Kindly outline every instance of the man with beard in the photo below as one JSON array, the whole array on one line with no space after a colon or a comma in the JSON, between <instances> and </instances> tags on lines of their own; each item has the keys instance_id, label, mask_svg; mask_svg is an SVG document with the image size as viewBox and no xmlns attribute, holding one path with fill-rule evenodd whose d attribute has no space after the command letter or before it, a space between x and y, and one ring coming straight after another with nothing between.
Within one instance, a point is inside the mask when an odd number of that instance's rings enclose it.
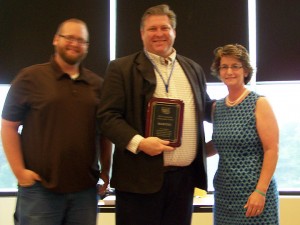
<instances>
[{"instance_id":1,"label":"man with beard","mask_svg":"<svg viewBox=\"0 0 300 225\"><path fill-rule=\"evenodd\" d=\"M3 146L9 163L18 181L18 194L15 215L14 214L15 224L22 225L38 225L45 224L50 225L71 224L86 225L95 225L97 213L97 194L105 191L109 181L109 176L111 149L111 144L107 139L100 137L96 124L96 116L99 105L102 80L99 76L87 69L82 67L81 63L87 55L89 44L89 36L87 26L83 21L76 19L70 19L63 22L58 28L53 40L53 44L55 48L55 54L48 63L31 66L21 70L13 82L7 96L2 113L2 136ZM104 181L104 185L98 191L96 187L99 177ZM101 173L98 164L98 156L100 155Z\"/></svg>"}]
</instances>

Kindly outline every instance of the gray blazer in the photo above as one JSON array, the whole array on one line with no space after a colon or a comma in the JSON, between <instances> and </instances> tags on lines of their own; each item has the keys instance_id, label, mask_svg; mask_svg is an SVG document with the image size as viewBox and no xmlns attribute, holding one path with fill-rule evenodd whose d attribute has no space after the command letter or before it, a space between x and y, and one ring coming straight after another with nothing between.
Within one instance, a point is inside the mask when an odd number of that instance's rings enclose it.
<instances>
[{"instance_id":1,"label":"gray blazer","mask_svg":"<svg viewBox=\"0 0 300 225\"><path fill-rule=\"evenodd\" d=\"M143 51L131 55L111 61L107 69L102 91L98 120L102 134L110 139L115 145L115 149L113 159L113 164L111 186L121 191L136 193L153 193L159 190L163 181L163 158L162 154L155 156L150 156L142 152L135 154L127 150L126 147L131 139L137 134L144 136L146 121L147 104L153 95L156 83L156 78L153 66ZM183 56L177 55L177 59L189 80L194 94L197 112L198 130L198 139L197 154L196 158L192 164L194 173L195 186L207 190L206 155L204 149L204 143L203 120L209 120L212 102L206 92L205 76L201 67L193 61Z\"/></svg>"}]
</instances>

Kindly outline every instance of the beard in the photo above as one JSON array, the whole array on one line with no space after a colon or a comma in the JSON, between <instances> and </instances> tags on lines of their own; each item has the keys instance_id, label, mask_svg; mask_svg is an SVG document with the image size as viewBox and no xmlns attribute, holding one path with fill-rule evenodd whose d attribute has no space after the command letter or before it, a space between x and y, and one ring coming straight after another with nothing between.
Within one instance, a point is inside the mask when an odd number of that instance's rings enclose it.
<instances>
[{"instance_id":1,"label":"beard","mask_svg":"<svg viewBox=\"0 0 300 225\"><path fill-rule=\"evenodd\" d=\"M75 55L73 54L69 54L68 52L68 48L63 48L57 47L56 50L57 52L60 56L67 64L71 65L80 64L85 58L87 54L87 51L82 52L82 51Z\"/></svg>"}]
</instances>

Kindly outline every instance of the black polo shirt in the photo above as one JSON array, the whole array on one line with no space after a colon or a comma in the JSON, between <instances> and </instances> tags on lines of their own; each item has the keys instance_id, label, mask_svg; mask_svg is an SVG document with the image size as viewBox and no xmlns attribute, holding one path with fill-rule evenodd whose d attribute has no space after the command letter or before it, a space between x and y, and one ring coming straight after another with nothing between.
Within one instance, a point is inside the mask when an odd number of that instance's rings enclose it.
<instances>
[{"instance_id":1,"label":"black polo shirt","mask_svg":"<svg viewBox=\"0 0 300 225\"><path fill-rule=\"evenodd\" d=\"M54 191L63 193L80 191L96 184L99 178L98 155L96 148L96 114L100 98L100 90L102 83L102 79L94 73L84 68L80 68L80 74L78 78L74 80L70 79L69 75L62 72L52 57L49 63L35 65L22 69L13 82L8 93L3 109L2 118L11 121L21 121L23 127L21 133L21 143L24 160L26 168L34 171L42 177L42 184L47 188Z\"/></svg>"}]
</instances>

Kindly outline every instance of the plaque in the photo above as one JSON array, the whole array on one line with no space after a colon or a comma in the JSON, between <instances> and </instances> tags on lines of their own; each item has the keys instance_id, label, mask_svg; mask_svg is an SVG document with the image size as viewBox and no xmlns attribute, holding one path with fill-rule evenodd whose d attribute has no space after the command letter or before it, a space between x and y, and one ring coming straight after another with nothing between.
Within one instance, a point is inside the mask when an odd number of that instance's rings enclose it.
<instances>
[{"instance_id":1,"label":"plaque","mask_svg":"<svg viewBox=\"0 0 300 225\"><path fill-rule=\"evenodd\" d=\"M153 98L149 101L147 110L146 133L146 137L152 136L157 137L161 139L170 141L170 146L177 147L181 145L181 140L183 119L184 105L183 101L178 99Z\"/></svg>"}]
</instances>

